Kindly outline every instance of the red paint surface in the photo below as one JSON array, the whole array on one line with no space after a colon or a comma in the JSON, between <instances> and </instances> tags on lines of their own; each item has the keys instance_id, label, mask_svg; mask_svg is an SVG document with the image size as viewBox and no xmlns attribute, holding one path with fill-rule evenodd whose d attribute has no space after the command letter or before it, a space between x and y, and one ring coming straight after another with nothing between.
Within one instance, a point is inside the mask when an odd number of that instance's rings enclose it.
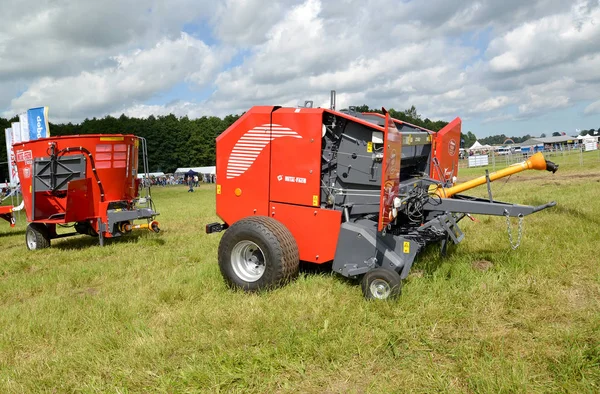
<instances>
[{"instance_id":1,"label":"red paint surface","mask_svg":"<svg viewBox=\"0 0 600 394\"><path fill-rule=\"evenodd\" d=\"M433 157L436 158L439 164L437 169L432 160L430 177L442 182L451 181L454 176L457 176L458 172L459 151L461 135L461 118L456 118L437 133L435 135L433 143Z\"/></svg>"}]
</instances>

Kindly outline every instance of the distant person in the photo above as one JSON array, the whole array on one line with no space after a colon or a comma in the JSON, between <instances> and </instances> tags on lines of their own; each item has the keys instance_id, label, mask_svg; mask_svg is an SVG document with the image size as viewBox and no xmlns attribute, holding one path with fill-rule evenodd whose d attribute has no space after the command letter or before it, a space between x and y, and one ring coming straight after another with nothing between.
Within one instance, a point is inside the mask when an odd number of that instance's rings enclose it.
<instances>
[{"instance_id":1,"label":"distant person","mask_svg":"<svg viewBox=\"0 0 600 394\"><path fill-rule=\"evenodd\" d=\"M188 185L189 187L188 192L194 192L194 178L192 176L188 176Z\"/></svg>"}]
</instances>

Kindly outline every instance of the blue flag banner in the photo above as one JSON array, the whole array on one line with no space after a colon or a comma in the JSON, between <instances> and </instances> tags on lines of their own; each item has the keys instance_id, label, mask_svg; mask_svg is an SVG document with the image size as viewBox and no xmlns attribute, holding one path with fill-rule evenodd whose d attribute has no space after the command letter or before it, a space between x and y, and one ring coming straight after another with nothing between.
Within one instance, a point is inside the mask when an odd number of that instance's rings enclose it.
<instances>
[{"instance_id":1,"label":"blue flag banner","mask_svg":"<svg viewBox=\"0 0 600 394\"><path fill-rule=\"evenodd\" d=\"M48 117L48 107L40 107L38 108L32 108L27 111L28 116L29 136L29 140L35 140L41 138L46 138L50 136L49 130Z\"/></svg>"}]
</instances>

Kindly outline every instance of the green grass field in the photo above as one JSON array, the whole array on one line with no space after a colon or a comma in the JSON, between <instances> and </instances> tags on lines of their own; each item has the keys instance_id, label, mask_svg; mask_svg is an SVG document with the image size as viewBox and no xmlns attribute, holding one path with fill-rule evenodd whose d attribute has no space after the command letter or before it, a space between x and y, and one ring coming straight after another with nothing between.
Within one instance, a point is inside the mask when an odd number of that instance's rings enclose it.
<instances>
[{"instance_id":1,"label":"green grass field","mask_svg":"<svg viewBox=\"0 0 600 394\"><path fill-rule=\"evenodd\" d=\"M389 392L526 393L549 392L600 393L600 160L597 152L586 154L583 167L577 155L551 158L562 166L557 174L530 171L493 184L497 200L536 205L556 199L558 206L525 218L522 245L514 252L509 246L505 218L477 217L478 222L461 221L466 241L451 249L449 257L443 259L434 245L419 257L398 301L390 302L366 302L358 284L327 272L304 270L296 281L283 288L263 294L247 295L226 290L217 267L217 247L221 235L204 235L204 225L215 220L213 187L206 185L189 194L184 187L153 188L162 234L142 233L97 247L97 239L82 236L53 241L51 249L30 253L25 247L24 220L14 229L0 222L2 257L0 264L0 393L65 392L247 392L266 393ZM461 170L461 180L482 174L482 169ZM485 186L475 192L484 197Z\"/></svg>"}]
</instances>

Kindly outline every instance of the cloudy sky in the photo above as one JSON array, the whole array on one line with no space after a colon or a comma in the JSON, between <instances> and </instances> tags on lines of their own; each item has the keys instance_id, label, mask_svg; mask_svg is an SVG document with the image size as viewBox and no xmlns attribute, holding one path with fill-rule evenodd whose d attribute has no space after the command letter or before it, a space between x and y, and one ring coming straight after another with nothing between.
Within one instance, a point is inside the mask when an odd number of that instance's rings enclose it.
<instances>
[{"instance_id":1,"label":"cloudy sky","mask_svg":"<svg viewBox=\"0 0 600 394\"><path fill-rule=\"evenodd\" d=\"M423 116L449 121L458 116L463 119L463 132L470 131L481 137L494 134L521 135L600 128L600 0L477 0L281 0L276 2L260 0L38 0L34 6L21 0L0 0L0 114L8 118L28 108L48 105L52 122L74 121L110 115L146 116L171 113L192 116L238 114L254 105L298 105L310 99L318 106L329 106L329 90L337 90L338 108L356 105L404 109L414 105Z\"/></svg>"}]
</instances>

